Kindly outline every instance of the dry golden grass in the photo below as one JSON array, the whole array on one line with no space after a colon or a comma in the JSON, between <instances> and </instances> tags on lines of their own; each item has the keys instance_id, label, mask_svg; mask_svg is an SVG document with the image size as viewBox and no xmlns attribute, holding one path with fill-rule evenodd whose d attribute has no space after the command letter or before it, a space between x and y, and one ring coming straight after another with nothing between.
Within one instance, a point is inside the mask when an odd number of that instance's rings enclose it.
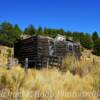
<instances>
[{"instance_id":1,"label":"dry golden grass","mask_svg":"<svg viewBox=\"0 0 100 100\"><path fill-rule=\"evenodd\" d=\"M99 76L96 75L100 75L99 71L96 68L98 67L96 66L87 74L82 77L81 78L78 74L74 75L69 71L63 72L60 71L55 68L49 69L43 69L39 70L33 69L28 69L28 71L29 72L25 73L24 69L18 66L16 68L15 66L12 70L8 70L5 68L0 68L0 92L4 92L6 96L4 96L0 95L0 100L17 100L15 99L22 100L98 100L98 97L94 95L92 96L93 91L95 91L98 89L100 89L98 86L100 82L97 80L99 80ZM94 80L95 77L95 82ZM83 96L82 94L83 92Z\"/></svg>"},{"instance_id":2,"label":"dry golden grass","mask_svg":"<svg viewBox=\"0 0 100 100\"><path fill-rule=\"evenodd\" d=\"M40 70L34 69L28 69L27 74L24 69L19 66L15 66L10 70L7 69L5 65L5 67L0 67L0 100L99 100L98 96L100 93L100 64L99 60L93 59L91 60L91 57L89 57L90 60L85 60L77 61L74 57L70 56L64 60L64 66L63 66L60 71L59 69L54 67L50 68L45 68Z\"/></svg>"}]
</instances>

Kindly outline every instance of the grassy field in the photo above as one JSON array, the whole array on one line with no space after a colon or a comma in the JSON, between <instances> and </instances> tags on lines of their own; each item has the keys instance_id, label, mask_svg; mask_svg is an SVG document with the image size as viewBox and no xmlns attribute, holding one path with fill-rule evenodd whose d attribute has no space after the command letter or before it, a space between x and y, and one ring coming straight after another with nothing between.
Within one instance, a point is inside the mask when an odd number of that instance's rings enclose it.
<instances>
[{"instance_id":1,"label":"grassy field","mask_svg":"<svg viewBox=\"0 0 100 100\"><path fill-rule=\"evenodd\" d=\"M5 66L0 68L0 100L99 100L100 94L100 63L97 59L97 61L94 59L90 60L86 60L76 61L74 57L67 57L64 62L64 66L61 68L60 69L55 67L44 68L40 70L34 69L28 69L27 73L26 71L25 73L24 69L19 66L15 66L10 70L8 70Z\"/></svg>"}]
</instances>

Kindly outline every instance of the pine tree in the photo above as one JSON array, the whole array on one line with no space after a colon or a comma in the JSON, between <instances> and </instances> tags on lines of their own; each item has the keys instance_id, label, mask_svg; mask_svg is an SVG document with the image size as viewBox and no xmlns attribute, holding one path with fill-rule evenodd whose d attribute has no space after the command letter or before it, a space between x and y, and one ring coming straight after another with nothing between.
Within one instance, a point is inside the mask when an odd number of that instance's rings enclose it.
<instances>
[{"instance_id":1,"label":"pine tree","mask_svg":"<svg viewBox=\"0 0 100 100\"><path fill-rule=\"evenodd\" d=\"M43 27L39 27L37 31L37 35L44 35L42 28Z\"/></svg>"},{"instance_id":2,"label":"pine tree","mask_svg":"<svg viewBox=\"0 0 100 100\"><path fill-rule=\"evenodd\" d=\"M87 32L86 34L82 36L80 41L82 46L87 49L92 49L93 47L93 42L91 37Z\"/></svg>"},{"instance_id":3,"label":"pine tree","mask_svg":"<svg viewBox=\"0 0 100 100\"><path fill-rule=\"evenodd\" d=\"M36 34L36 30L34 26L32 25L30 25L26 28L25 29L23 34L26 35L30 35L31 36Z\"/></svg>"},{"instance_id":4,"label":"pine tree","mask_svg":"<svg viewBox=\"0 0 100 100\"><path fill-rule=\"evenodd\" d=\"M97 32L94 32L92 35L92 39L95 44L96 41L99 37Z\"/></svg>"},{"instance_id":5,"label":"pine tree","mask_svg":"<svg viewBox=\"0 0 100 100\"><path fill-rule=\"evenodd\" d=\"M100 56L100 38L99 38L97 39L96 39L93 50L93 53L99 56Z\"/></svg>"}]
</instances>

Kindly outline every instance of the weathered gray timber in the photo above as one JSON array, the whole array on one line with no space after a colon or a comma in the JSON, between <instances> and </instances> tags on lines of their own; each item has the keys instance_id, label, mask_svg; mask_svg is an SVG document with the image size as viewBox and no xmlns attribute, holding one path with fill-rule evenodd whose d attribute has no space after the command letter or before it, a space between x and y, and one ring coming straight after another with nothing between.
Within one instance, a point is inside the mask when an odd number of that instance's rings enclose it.
<instances>
[{"instance_id":1,"label":"weathered gray timber","mask_svg":"<svg viewBox=\"0 0 100 100\"><path fill-rule=\"evenodd\" d=\"M28 58L29 62L29 65L32 66L43 66L43 65L45 66L47 62L47 59L49 55L49 47L48 38L43 36L35 36L31 37L27 39L22 40L15 44L14 51L14 56L20 60L18 61L22 64L24 64L25 60L25 58Z\"/></svg>"},{"instance_id":2,"label":"weathered gray timber","mask_svg":"<svg viewBox=\"0 0 100 100\"><path fill-rule=\"evenodd\" d=\"M66 46L67 50L67 54L69 54L75 56L77 60L80 60L81 55L80 44L80 43L70 40L67 40L66 42L67 48Z\"/></svg>"},{"instance_id":3,"label":"weathered gray timber","mask_svg":"<svg viewBox=\"0 0 100 100\"><path fill-rule=\"evenodd\" d=\"M66 56L67 51L66 46L66 42L64 41L55 41L54 46L55 55L58 56Z\"/></svg>"},{"instance_id":4,"label":"weathered gray timber","mask_svg":"<svg viewBox=\"0 0 100 100\"><path fill-rule=\"evenodd\" d=\"M28 64L30 67L33 66L47 66L47 64L58 66L62 66L64 64L62 63L65 56L67 56L67 54L69 54L73 55L79 60L81 55L80 50L80 44L75 42L71 40L66 40L65 38L58 36L57 38L53 39L49 37L44 36L40 36L40 35L38 36L33 36L29 38L22 40L21 40L17 43L15 44L14 49L14 54L15 58L17 58L22 65L25 65L25 59L28 58Z\"/></svg>"}]
</instances>

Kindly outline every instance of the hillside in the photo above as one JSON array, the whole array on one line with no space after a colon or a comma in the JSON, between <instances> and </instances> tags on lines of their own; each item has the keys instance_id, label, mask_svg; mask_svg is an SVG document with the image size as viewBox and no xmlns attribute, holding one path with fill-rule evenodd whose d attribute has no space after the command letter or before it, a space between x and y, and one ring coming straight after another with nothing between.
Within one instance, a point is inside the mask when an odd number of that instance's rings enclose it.
<instances>
[{"instance_id":1,"label":"hillside","mask_svg":"<svg viewBox=\"0 0 100 100\"><path fill-rule=\"evenodd\" d=\"M100 57L93 54L91 50L84 49L84 51L82 53L82 58L81 56L82 60L87 60L90 61L88 60L92 61L91 60L95 61L100 62Z\"/></svg>"},{"instance_id":2,"label":"hillside","mask_svg":"<svg viewBox=\"0 0 100 100\"><path fill-rule=\"evenodd\" d=\"M6 66L8 63L8 58L12 56L13 54L13 48L8 47L6 46L2 46L1 44L0 49L0 66L3 67L1 66Z\"/></svg>"},{"instance_id":3,"label":"hillside","mask_svg":"<svg viewBox=\"0 0 100 100\"><path fill-rule=\"evenodd\" d=\"M85 59L84 61L82 57L82 60L80 61L76 61L74 57L69 56L69 57L65 59L64 63L64 67L60 70L56 67L52 67L44 68L40 70L34 69L28 69L28 71L26 73L23 68L22 68L18 65L14 66L11 70L8 70L6 66L4 67L0 67L0 100L5 100L3 99L10 100L15 100L16 98L20 100L82 100L80 99L87 100L99 100L100 95L100 64L99 60L100 58L91 54L89 50L85 50L82 55L86 58Z\"/></svg>"}]
</instances>

